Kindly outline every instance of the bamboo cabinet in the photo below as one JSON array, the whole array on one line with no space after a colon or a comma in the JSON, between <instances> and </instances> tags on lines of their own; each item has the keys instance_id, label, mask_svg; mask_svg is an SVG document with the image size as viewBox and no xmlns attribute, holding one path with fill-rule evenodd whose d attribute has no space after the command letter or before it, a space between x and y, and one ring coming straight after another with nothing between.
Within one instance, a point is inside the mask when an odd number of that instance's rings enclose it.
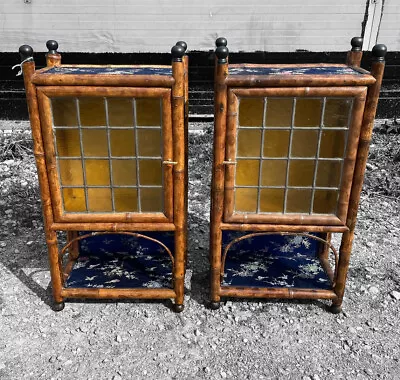
<instances>
[{"instance_id":1,"label":"bamboo cabinet","mask_svg":"<svg viewBox=\"0 0 400 380\"><path fill-rule=\"evenodd\" d=\"M56 41L48 41L47 68L35 70L32 47L25 45L20 48L41 193L50 265L55 310L63 310L65 298L126 298L175 299L174 311L183 311L184 282L186 250L187 160L187 70L186 43L180 42L172 48L172 66L118 66L62 65ZM60 231L67 234L66 244L60 244Z\"/></svg>"},{"instance_id":2,"label":"bamboo cabinet","mask_svg":"<svg viewBox=\"0 0 400 380\"><path fill-rule=\"evenodd\" d=\"M210 249L211 273L211 308L218 308L221 297L293 298L332 299L331 312L340 312L342 303L367 155L384 67L385 45L376 45L372 51L373 60L371 72L360 69L362 38L353 38L346 64L304 64L286 65L228 64L228 51L225 38L216 40L214 157L213 166ZM341 245L338 251L331 242L331 233L341 233Z\"/></svg>"}]
</instances>

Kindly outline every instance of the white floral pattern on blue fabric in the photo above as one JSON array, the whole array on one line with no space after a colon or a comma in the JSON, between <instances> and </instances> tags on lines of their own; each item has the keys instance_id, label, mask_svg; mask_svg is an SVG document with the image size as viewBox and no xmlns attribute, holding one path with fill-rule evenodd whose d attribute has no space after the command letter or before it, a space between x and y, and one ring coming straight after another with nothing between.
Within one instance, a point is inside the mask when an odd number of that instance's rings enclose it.
<instances>
[{"instance_id":1,"label":"white floral pattern on blue fabric","mask_svg":"<svg viewBox=\"0 0 400 380\"><path fill-rule=\"evenodd\" d=\"M333 65L331 66L292 67L291 68L283 67L256 67L244 66L237 68L229 68L229 75L360 75L361 73L349 67L343 66L335 66Z\"/></svg>"},{"instance_id":2,"label":"white floral pattern on blue fabric","mask_svg":"<svg viewBox=\"0 0 400 380\"><path fill-rule=\"evenodd\" d=\"M54 67L50 69L43 72L43 74L64 74L87 75L100 75L104 74L111 75L172 75L172 67L153 67L149 66L145 67L120 68L116 67L72 67L60 66L58 67Z\"/></svg>"},{"instance_id":3,"label":"white floral pattern on blue fabric","mask_svg":"<svg viewBox=\"0 0 400 380\"><path fill-rule=\"evenodd\" d=\"M172 263L168 254L160 245L150 240L116 233L117 234L95 235L79 241L79 250L80 254L66 282L66 286L70 288L135 288L139 287L152 288L172 288ZM174 253L174 234L170 232L150 232L145 235L159 240Z\"/></svg>"},{"instance_id":4,"label":"white floral pattern on blue fabric","mask_svg":"<svg viewBox=\"0 0 400 380\"><path fill-rule=\"evenodd\" d=\"M256 236L242 240L232 245L228 252L225 264L225 271L222 285L229 286L278 287L301 288L331 289L332 285L327 275L321 265L317 256L321 243L314 239L299 235L285 235L273 234ZM250 231L242 232L223 231L223 250L233 240L241 236L252 233Z\"/></svg>"}]
</instances>

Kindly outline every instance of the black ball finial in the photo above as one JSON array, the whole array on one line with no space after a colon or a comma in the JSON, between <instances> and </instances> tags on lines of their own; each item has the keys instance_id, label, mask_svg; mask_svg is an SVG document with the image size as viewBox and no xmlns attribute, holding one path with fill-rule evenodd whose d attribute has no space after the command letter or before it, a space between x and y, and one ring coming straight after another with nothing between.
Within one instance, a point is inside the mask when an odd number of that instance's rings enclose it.
<instances>
[{"instance_id":1,"label":"black ball finial","mask_svg":"<svg viewBox=\"0 0 400 380\"><path fill-rule=\"evenodd\" d=\"M351 44L352 48L351 51L362 51L363 39L362 37L353 37L351 40Z\"/></svg>"},{"instance_id":2,"label":"black ball finial","mask_svg":"<svg viewBox=\"0 0 400 380\"><path fill-rule=\"evenodd\" d=\"M46 46L48 50L48 54L57 54L58 45L57 41L53 40L49 40L46 42Z\"/></svg>"},{"instance_id":3,"label":"black ball finial","mask_svg":"<svg viewBox=\"0 0 400 380\"><path fill-rule=\"evenodd\" d=\"M33 57L33 50L31 46L27 45L21 45L19 49L19 53L22 61L27 59Z\"/></svg>"},{"instance_id":4,"label":"black ball finial","mask_svg":"<svg viewBox=\"0 0 400 380\"><path fill-rule=\"evenodd\" d=\"M223 64L223 63L227 63L227 58L229 54L229 51L227 47L225 46L220 46L216 49L215 53L218 59L218 63Z\"/></svg>"},{"instance_id":5,"label":"black ball finial","mask_svg":"<svg viewBox=\"0 0 400 380\"><path fill-rule=\"evenodd\" d=\"M184 41L179 41L175 44L178 46L180 46L184 48L184 49L186 53L187 47L187 43Z\"/></svg>"},{"instance_id":6,"label":"black ball finial","mask_svg":"<svg viewBox=\"0 0 400 380\"><path fill-rule=\"evenodd\" d=\"M378 44L374 46L372 50L372 56L374 61L382 61L382 63L385 59L385 56L387 52L387 48L386 45L382 44Z\"/></svg>"},{"instance_id":7,"label":"black ball finial","mask_svg":"<svg viewBox=\"0 0 400 380\"><path fill-rule=\"evenodd\" d=\"M171 52L173 61L177 62L181 62L182 60L183 55L185 54L185 50L182 46L178 45L176 45L172 47Z\"/></svg>"},{"instance_id":8,"label":"black ball finial","mask_svg":"<svg viewBox=\"0 0 400 380\"><path fill-rule=\"evenodd\" d=\"M222 46L226 47L227 45L227 39L223 37L218 37L220 38L217 38L215 42L217 48L218 47Z\"/></svg>"}]
</instances>

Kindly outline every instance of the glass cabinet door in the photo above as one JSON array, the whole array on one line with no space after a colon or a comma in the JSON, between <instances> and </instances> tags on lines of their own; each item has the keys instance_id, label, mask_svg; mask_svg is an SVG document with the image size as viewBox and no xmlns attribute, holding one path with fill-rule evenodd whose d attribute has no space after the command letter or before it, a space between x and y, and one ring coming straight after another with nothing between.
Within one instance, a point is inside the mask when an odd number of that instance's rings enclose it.
<instances>
[{"instance_id":1,"label":"glass cabinet door","mask_svg":"<svg viewBox=\"0 0 400 380\"><path fill-rule=\"evenodd\" d=\"M130 89L92 88L64 91L60 90L55 87L48 87L42 90L39 87L39 96L46 160L51 163L48 167L48 172L55 216L58 221L114 221L125 220L127 212L131 221L143 221L150 217L154 220L166 221L172 219L172 166L164 163L173 161L172 152L172 135L170 93L170 89Z\"/></svg>"},{"instance_id":2,"label":"glass cabinet door","mask_svg":"<svg viewBox=\"0 0 400 380\"><path fill-rule=\"evenodd\" d=\"M312 88L307 90L306 95L298 96L302 89L235 89L229 91L227 129L225 197L225 221L269 222L323 224L345 224L350 189L366 91L364 87L352 88Z\"/></svg>"}]
</instances>

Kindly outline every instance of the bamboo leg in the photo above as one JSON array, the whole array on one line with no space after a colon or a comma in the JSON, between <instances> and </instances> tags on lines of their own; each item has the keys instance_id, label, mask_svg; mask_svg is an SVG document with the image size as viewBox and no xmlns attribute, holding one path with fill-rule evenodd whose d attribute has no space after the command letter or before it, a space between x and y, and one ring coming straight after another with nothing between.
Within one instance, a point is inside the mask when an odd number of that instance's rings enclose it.
<instances>
[{"instance_id":1,"label":"bamboo leg","mask_svg":"<svg viewBox=\"0 0 400 380\"><path fill-rule=\"evenodd\" d=\"M383 45L377 45L372 49L373 61L371 69L371 73L376 79L376 83L368 89L367 97L362 125L355 169L354 173L347 218L347 224L349 231L343 234L339 255L339 260L335 290L337 297L332 303L331 310L334 313L339 313L342 309L342 304L353 241L359 203L360 195L362 188L365 170L374 121L385 64L384 59L386 52L386 47Z\"/></svg>"},{"instance_id":2,"label":"bamboo leg","mask_svg":"<svg viewBox=\"0 0 400 380\"><path fill-rule=\"evenodd\" d=\"M53 216L51 199L44 152L37 98L36 87L32 84L31 79L35 71L35 64L33 60L33 51L30 46L24 45L19 48L21 57L24 61L31 56L32 61L26 61L22 66L31 126L33 143L39 182L43 210L44 222L44 228L48 250L50 264L50 268L53 296L55 301L54 310L58 311L63 309L64 305L61 290L63 285L61 263L59 259L56 232L51 230L50 227L53 222Z\"/></svg>"},{"instance_id":3,"label":"bamboo leg","mask_svg":"<svg viewBox=\"0 0 400 380\"><path fill-rule=\"evenodd\" d=\"M185 176L186 171L185 156L185 89L184 72L185 68L182 60L185 50L182 46L174 46L171 51L173 57L172 66L173 75L175 82L172 89L173 125L174 161L178 163L174 167L174 190L173 194L174 200L174 223L176 227L175 232L175 251L174 280L175 300L174 311L181 312L184 308L184 279L185 273L186 227L185 194L186 183Z\"/></svg>"},{"instance_id":4,"label":"bamboo leg","mask_svg":"<svg viewBox=\"0 0 400 380\"><path fill-rule=\"evenodd\" d=\"M210 262L211 266L210 283L211 292L210 296L211 300L210 307L215 310L219 307L220 297L221 280L220 276L221 270L221 258L222 234L221 225L223 216L224 188L224 176L225 142L226 126L227 104L227 87L225 83L225 79L228 74L228 62L227 64L228 49L224 46L219 46L216 50L218 61L216 69L215 88L215 99L214 110L215 114L214 129L213 165L211 197L210 245Z\"/></svg>"}]
</instances>

